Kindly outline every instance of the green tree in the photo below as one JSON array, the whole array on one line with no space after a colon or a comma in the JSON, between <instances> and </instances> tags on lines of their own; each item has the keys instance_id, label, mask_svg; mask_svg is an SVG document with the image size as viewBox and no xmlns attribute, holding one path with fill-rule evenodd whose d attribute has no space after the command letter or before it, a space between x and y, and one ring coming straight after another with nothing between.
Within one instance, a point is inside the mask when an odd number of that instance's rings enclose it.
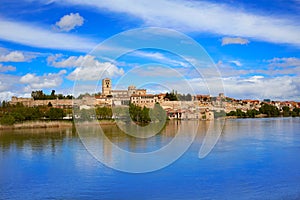
<instances>
[{"instance_id":1,"label":"green tree","mask_svg":"<svg viewBox=\"0 0 300 200\"><path fill-rule=\"evenodd\" d=\"M165 95L164 99L169 99L171 101L177 101L178 100L177 96L173 90L171 93L166 93L166 97Z\"/></svg>"},{"instance_id":2,"label":"green tree","mask_svg":"<svg viewBox=\"0 0 300 200\"><path fill-rule=\"evenodd\" d=\"M187 95L183 94L177 94L177 99L180 101L191 101L192 99L192 98L191 94L188 93Z\"/></svg>"},{"instance_id":3,"label":"green tree","mask_svg":"<svg viewBox=\"0 0 300 200\"><path fill-rule=\"evenodd\" d=\"M62 94L58 94L57 97L59 99L64 99L65 98Z\"/></svg>"},{"instance_id":4,"label":"green tree","mask_svg":"<svg viewBox=\"0 0 300 200\"><path fill-rule=\"evenodd\" d=\"M157 103L155 104L153 109L150 109L149 115L150 114L151 121L156 122L165 122L167 118L167 114L165 110L161 107L159 103Z\"/></svg>"},{"instance_id":5,"label":"green tree","mask_svg":"<svg viewBox=\"0 0 300 200\"><path fill-rule=\"evenodd\" d=\"M236 111L231 111L225 115L229 116L237 116L237 115Z\"/></svg>"},{"instance_id":6,"label":"green tree","mask_svg":"<svg viewBox=\"0 0 300 200\"><path fill-rule=\"evenodd\" d=\"M80 121L92 121L94 117L94 110L92 109L82 109L80 110L79 111Z\"/></svg>"},{"instance_id":7,"label":"green tree","mask_svg":"<svg viewBox=\"0 0 300 200\"><path fill-rule=\"evenodd\" d=\"M257 110L253 109L251 110L247 110L246 115L248 117L253 118L257 115L261 113Z\"/></svg>"},{"instance_id":8,"label":"green tree","mask_svg":"<svg viewBox=\"0 0 300 200\"><path fill-rule=\"evenodd\" d=\"M53 120L58 119L63 119L63 118L65 115L63 109L58 108L54 108L52 107L47 111L46 115L49 119Z\"/></svg>"},{"instance_id":9,"label":"green tree","mask_svg":"<svg viewBox=\"0 0 300 200\"><path fill-rule=\"evenodd\" d=\"M300 116L300 108L294 108L292 114L293 117Z\"/></svg>"},{"instance_id":10,"label":"green tree","mask_svg":"<svg viewBox=\"0 0 300 200\"><path fill-rule=\"evenodd\" d=\"M139 122L146 123L150 122L151 120L150 116L149 115L149 108L146 108L145 105L141 111L140 115Z\"/></svg>"},{"instance_id":11,"label":"green tree","mask_svg":"<svg viewBox=\"0 0 300 200\"><path fill-rule=\"evenodd\" d=\"M214 117L216 118L225 117L226 116L226 112L223 110L219 110L221 111L213 111L214 113Z\"/></svg>"},{"instance_id":12,"label":"green tree","mask_svg":"<svg viewBox=\"0 0 300 200\"><path fill-rule=\"evenodd\" d=\"M109 107L98 107L96 110L96 114L98 119L111 119L112 117L112 109Z\"/></svg>"},{"instance_id":13,"label":"green tree","mask_svg":"<svg viewBox=\"0 0 300 200\"><path fill-rule=\"evenodd\" d=\"M236 116L239 117L246 117L246 113L244 112L240 109L236 109Z\"/></svg>"},{"instance_id":14,"label":"green tree","mask_svg":"<svg viewBox=\"0 0 300 200\"><path fill-rule=\"evenodd\" d=\"M36 91L32 91L31 95L34 100L44 100L46 96L45 95L42 90L38 90Z\"/></svg>"},{"instance_id":15,"label":"green tree","mask_svg":"<svg viewBox=\"0 0 300 200\"><path fill-rule=\"evenodd\" d=\"M0 123L3 125L13 125L15 123L15 119L12 115L8 114L4 115L0 120Z\"/></svg>"},{"instance_id":16,"label":"green tree","mask_svg":"<svg viewBox=\"0 0 300 200\"><path fill-rule=\"evenodd\" d=\"M291 116L292 113L291 112L289 107L287 106L283 106L282 108L283 112L282 110L282 115L285 117Z\"/></svg>"},{"instance_id":17,"label":"green tree","mask_svg":"<svg viewBox=\"0 0 300 200\"><path fill-rule=\"evenodd\" d=\"M151 119L149 115L149 109L145 107L142 108L133 104L130 103L129 106L129 114L131 119L136 122L147 123L151 121Z\"/></svg>"},{"instance_id":18,"label":"green tree","mask_svg":"<svg viewBox=\"0 0 300 200\"><path fill-rule=\"evenodd\" d=\"M6 101L2 101L1 106L2 108L6 108L8 103Z\"/></svg>"},{"instance_id":19,"label":"green tree","mask_svg":"<svg viewBox=\"0 0 300 200\"><path fill-rule=\"evenodd\" d=\"M26 118L24 110L20 110L20 109L17 111L15 111L11 113L11 116L13 116L15 120L15 122L21 122L25 121Z\"/></svg>"},{"instance_id":20,"label":"green tree","mask_svg":"<svg viewBox=\"0 0 300 200\"><path fill-rule=\"evenodd\" d=\"M275 106L263 103L260 108L259 111L260 113L265 114L269 117L276 117L280 115L280 113L279 109Z\"/></svg>"}]
</instances>

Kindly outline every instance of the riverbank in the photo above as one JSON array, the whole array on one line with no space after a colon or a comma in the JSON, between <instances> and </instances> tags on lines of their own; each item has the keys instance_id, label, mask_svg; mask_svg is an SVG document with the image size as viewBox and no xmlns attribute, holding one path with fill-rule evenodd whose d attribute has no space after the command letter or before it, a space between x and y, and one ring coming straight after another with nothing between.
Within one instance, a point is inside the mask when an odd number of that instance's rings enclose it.
<instances>
[{"instance_id":1,"label":"riverbank","mask_svg":"<svg viewBox=\"0 0 300 200\"><path fill-rule=\"evenodd\" d=\"M72 127L73 125L72 121L28 121L21 123L17 123L13 125L0 125L0 130L13 129L23 129L40 128L57 128Z\"/></svg>"},{"instance_id":2,"label":"riverbank","mask_svg":"<svg viewBox=\"0 0 300 200\"><path fill-rule=\"evenodd\" d=\"M76 125L81 126L88 126L103 125L115 125L116 123L116 121L114 120L99 120L97 121L85 121L76 123Z\"/></svg>"},{"instance_id":3,"label":"riverbank","mask_svg":"<svg viewBox=\"0 0 300 200\"><path fill-rule=\"evenodd\" d=\"M61 128L72 127L74 123L71 121L65 120L67 121L28 121L21 123L17 123L13 125L0 125L0 130L17 129L23 129L42 128ZM101 120L97 122L84 122L80 124L82 125L88 126L93 125L114 125L117 123L113 120Z\"/></svg>"}]
</instances>

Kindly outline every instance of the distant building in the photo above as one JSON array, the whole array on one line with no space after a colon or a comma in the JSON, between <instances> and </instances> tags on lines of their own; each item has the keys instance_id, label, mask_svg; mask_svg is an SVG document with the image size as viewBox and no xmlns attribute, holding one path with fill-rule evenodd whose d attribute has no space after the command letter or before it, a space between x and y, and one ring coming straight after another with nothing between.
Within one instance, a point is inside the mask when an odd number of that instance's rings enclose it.
<instances>
[{"instance_id":1,"label":"distant building","mask_svg":"<svg viewBox=\"0 0 300 200\"><path fill-rule=\"evenodd\" d=\"M40 106L51 106L59 108L69 108L76 107L82 109L88 109L97 106L109 106L107 107L116 106L126 107L131 103L141 107L153 108L156 103L159 103L162 108L166 111L170 119L174 118L181 119L210 120L214 119L214 112L219 112L223 110L227 113L239 109L245 112L248 110L254 109L258 110L261 106L261 102L257 100L252 100L248 99L244 100L237 100L233 98L225 97L224 92L215 97L211 97L210 95L198 95L192 96L192 101L170 101L165 98L167 94L147 94L146 89L140 89L133 85L131 85L126 89L120 90L122 89L114 90L112 88L112 80L108 78L102 79L102 93L97 95L86 95L79 99L62 99L40 100L35 100L32 98L24 98L12 97L10 104L15 105L20 102L25 106L31 107ZM281 108L284 106L289 106L291 110L295 107L300 107L300 103L296 102L273 102L269 99L265 99L264 102L269 104L273 103L276 107Z\"/></svg>"},{"instance_id":2,"label":"distant building","mask_svg":"<svg viewBox=\"0 0 300 200\"><path fill-rule=\"evenodd\" d=\"M46 106L50 105L57 108L72 108L73 104L73 100L71 99L60 99L42 100L35 100L32 98L20 98L13 96L10 102L8 102L12 105L16 105L17 103L21 103L25 106L29 107Z\"/></svg>"},{"instance_id":3,"label":"distant building","mask_svg":"<svg viewBox=\"0 0 300 200\"><path fill-rule=\"evenodd\" d=\"M219 93L219 97L221 98L225 98L225 97L224 93Z\"/></svg>"},{"instance_id":4,"label":"distant building","mask_svg":"<svg viewBox=\"0 0 300 200\"><path fill-rule=\"evenodd\" d=\"M106 78L102 80L102 95L98 97L97 98L99 102L103 99L111 98L111 103L110 105L118 106L121 105L129 105L131 95L146 95L146 89L138 89L134 86L130 86L129 85L128 90L112 90L112 83L111 79L107 78Z\"/></svg>"},{"instance_id":5,"label":"distant building","mask_svg":"<svg viewBox=\"0 0 300 200\"><path fill-rule=\"evenodd\" d=\"M111 80L107 78L106 78L102 80L102 95L111 95L111 87L112 83L111 85Z\"/></svg>"},{"instance_id":6,"label":"distant building","mask_svg":"<svg viewBox=\"0 0 300 200\"><path fill-rule=\"evenodd\" d=\"M130 98L130 102L138 106L143 107L153 108L155 104L161 102L158 100L160 100L158 95L146 94L132 94Z\"/></svg>"}]
</instances>

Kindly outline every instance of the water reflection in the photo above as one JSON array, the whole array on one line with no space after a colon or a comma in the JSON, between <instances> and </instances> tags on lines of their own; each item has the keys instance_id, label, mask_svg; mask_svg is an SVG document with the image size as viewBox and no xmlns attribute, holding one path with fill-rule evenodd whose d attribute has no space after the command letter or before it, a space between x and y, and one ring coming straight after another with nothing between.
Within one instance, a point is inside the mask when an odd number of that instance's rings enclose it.
<instances>
[{"instance_id":1,"label":"water reflection","mask_svg":"<svg viewBox=\"0 0 300 200\"><path fill-rule=\"evenodd\" d=\"M151 126L143 127L144 131L153 134L154 136L146 138L142 137L133 137L124 133L122 128L115 126L102 126L104 127L96 126L85 126L85 123L76 125L76 127L82 142L90 153L98 160L106 165L115 169L128 172L139 173L153 171L169 165L176 160L187 150L194 140L197 133L200 121L170 121L164 128L162 131L156 134L151 133Z\"/></svg>"},{"instance_id":2,"label":"water reflection","mask_svg":"<svg viewBox=\"0 0 300 200\"><path fill-rule=\"evenodd\" d=\"M227 120L224 130L217 144L210 154L204 159L198 159L197 154L209 127L215 125L204 121L199 123L197 137L194 143L182 157L173 164L168 167L153 173L139 174L120 173L105 166L98 162L86 151L74 129L52 129L0 131L0 199L154 199L299 199L300 195L300 160L298 159L300 151L300 118L270 119L240 119ZM189 123L192 128L194 122L188 121L171 121L161 133L148 139L134 138L123 133L115 126L103 126L106 136L112 143L108 143L100 139L93 141L91 136L91 143L100 144L101 151L108 163L118 162L122 159L114 156L113 143L128 151L139 152L149 152L154 151L169 143L184 123ZM194 134L187 130L185 137L189 138ZM93 127L85 127L89 130Z\"/></svg>"},{"instance_id":3,"label":"water reflection","mask_svg":"<svg viewBox=\"0 0 300 200\"><path fill-rule=\"evenodd\" d=\"M64 129L56 128L46 129L40 128L42 129L30 129L8 130L1 130L0 135L0 149L4 152L13 147L17 149L26 149L30 148L33 151L42 151L45 149L51 149L52 152L55 152L57 148L61 147L64 139L72 138L77 136L72 128L62 128Z\"/></svg>"},{"instance_id":4,"label":"water reflection","mask_svg":"<svg viewBox=\"0 0 300 200\"><path fill-rule=\"evenodd\" d=\"M169 121L162 131L149 138L136 138L125 133L116 125L102 125L101 127L108 140L104 139L99 133L99 127L95 125L80 127L80 130L87 134L89 139L89 143L94 143L94 147L104 147L100 152L101 152L106 161L112 161L112 144L114 144L126 151L138 153L144 153L156 151L169 144L178 133L181 127L185 127L182 137L193 137L193 127L197 127L197 142L202 143L203 139L212 123L207 121L175 121ZM31 151L35 152L42 151L45 149L54 153L58 151L64 144L73 138L79 139L75 129L75 127L71 128L31 129L1 130L0 135L0 150L4 152L12 148L17 149Z\"/></svg>"}]
</instances>

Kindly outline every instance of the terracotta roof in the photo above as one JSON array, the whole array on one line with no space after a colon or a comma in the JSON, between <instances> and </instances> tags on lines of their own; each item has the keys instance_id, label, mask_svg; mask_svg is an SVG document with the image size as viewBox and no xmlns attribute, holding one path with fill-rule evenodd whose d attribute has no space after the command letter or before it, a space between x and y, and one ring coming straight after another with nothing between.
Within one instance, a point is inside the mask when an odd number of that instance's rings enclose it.
<instances>
[{"instance_id":1,"label":"terracotta roof","mask_svg":"<svg viewBox=\"0 0 300 200\"><path fill-rule=\"evenodd\" d=\"M148 94L132 94L131 97L154 97L158 95Z\"/></svg>"}]
</instances>

